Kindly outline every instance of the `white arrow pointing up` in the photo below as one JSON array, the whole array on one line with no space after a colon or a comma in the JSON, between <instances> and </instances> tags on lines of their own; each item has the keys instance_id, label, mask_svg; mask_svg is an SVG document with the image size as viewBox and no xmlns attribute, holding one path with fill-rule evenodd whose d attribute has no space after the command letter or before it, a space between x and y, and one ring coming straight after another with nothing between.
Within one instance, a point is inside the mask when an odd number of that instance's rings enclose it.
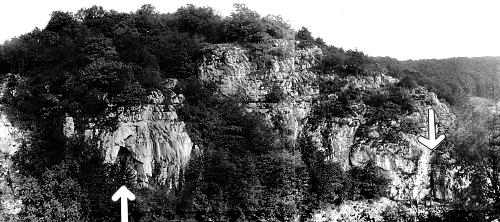
<instances>
[{"instance_id":1,"label":"white arrow pointing up","mask_svg":"<svg viewBox=\"0 0 500 222\"><path fill-rule=\"evenodd\" d=\"M116 200L121 199L121 221L124 222L128 222L128 209L127 200L131 200L131 201L135 200L135 195L128 190L125 186L123 186L119 188L112 197L113 202L114 201L118 201Z\"/></svg>"},{"instance_id":2,"label":"white arrow pointing up","mask_svg":"<svg viewBox=\"0 0 500 222\"><path fill-rule=\"evenodd\" d=\"M433 149L439 145L439 143L443 141L445 137L446 136L442 135L437 138L436 139L436 134L437 128L435 122L435 115L434 111L431 107L429 110L428 108L428 139L423 137L419 137L418 139L420 143L421 143L430 149Z\"/></svg>"}]
</instances>

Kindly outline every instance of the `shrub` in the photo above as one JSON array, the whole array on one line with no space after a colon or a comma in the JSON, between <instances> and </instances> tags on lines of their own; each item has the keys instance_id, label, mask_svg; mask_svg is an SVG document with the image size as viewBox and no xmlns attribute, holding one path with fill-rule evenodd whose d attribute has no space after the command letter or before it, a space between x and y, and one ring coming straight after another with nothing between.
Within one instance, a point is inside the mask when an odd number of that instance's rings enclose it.
<instances>
[{"instance_id":1,"label":"shrub","mask_svg":"<svg viewBox=\"0 0 500 222\"><path fill-rule=\"evenodd\" d=\"M325 80L321 79L319 85L319 90L320 94L327 95L333 94L334 93L338 93L343 90L342 89L342 88L347 85L347 81L343 79L339 78L334 78L336 79L327 79Z\"/></svg>"},{"instance_id":2,"label":"shrub","mask_svg":"<svg viewBox=\"0 0 500 222\"><path fill-rule=\"evenodd\" d=\"M80 136L69 141L64 145L63 156L59 163L50 162L45 164L45 168L38 171L30 170L32 162L43 162L46 154L40 145L44 143L34 143L31 148L23 147L21 151L15 159L15 163L24 179L19 183L21 196L24 206L19 216L24 220L35 221L92 221L113 220L119 217L119 205L113 203L108 199L120 186L125 185L131 187L132 178L131 173L114 165L106 164L100 150L94 145L90 145ZM24 160L28 155L32 158L28 161ZM36 138L46 140L50 138Z\"/></svg>"},{"instance_id":3,"label":"shrub","mask_svg":"<svg viewBox=\"0 0 500 222\"><path fill-rule=\"evenodd\" d=\"M272 37L276 39L294 39L294 38L295 33L291 27L282 17L278 16L269 15L263 18L262 17L262 22L265 24L266 28L266 33L267 33Z\"/></svg>"},{"instance_id":4,"label":"shrub","mask_svg":"<svg viewBox=\"0 0 500 222\"><path fill-rule=\"evenodd\" d=\"M402 87L408 89L413 89L417 87L419 87L418 86L414 77L408 76L404 76L401 80L397 85L398 87Z\"/></svg>"},{"instance_id":5,"label":"shrub","mask_svg":"<svg viewBox=\"0 0 500 222\"><path fill-rule=\"evenodd\" d=\"M303 27L296 33L295 39L299 41L298 47L301 48L309 47L315 45L315 39L313 38L311 33L307 28Z\"/></svg>"},{"instance_id":6,"label":"shrub","mask_svg":"<svg viewBox=\"0 0 500 222\"><path fill-rule=\"evenodd\" d=\"M223 29L223 21L221 17L215 13L213 9L209 7L199 7L189 4L188 5L180 8L173 14L176 19L176 24L180 32L186 32L192 34L202 35L210 42L215 42L222 41Z\"/></svg>"},{"instance_id":7,"label":"shrub","mask_svg":"<svg viewBox=\"0 0 500 222\"><path fill-rule=\"evenodd\" d=\"M319 119L323 118L330 119L334 117L338 117L342 118L352 116L356 114L357 110L355 110L353 104L359 101L360 97L362 96L362 92L355 90L350 90L350 89L338 93L333 96L324 96L323 99L316 103L313 108L312 115L313 119Z\"/></svg>"},{"instance_id":8,"label":"shrub","mask_svg":"<svg viewBox=\"0 0 500 222\"><path fill-rule=\"evenodd\" d=\"M267 39L271 37L266 31L267 27L261 20L260 15L256 12L249 9L246 5L242 4L234 4L235 12L232 12L230 17L226 21L226 28L227 36L228 40L233 41L237 41L249 43L255 43L262 42Z\"/></svg>"},{"instance_id":9,"label":"shrub","mask_svg":"<svg viewBox=\"0 0 500 222\"><path fill-rule=\"evenodd\" d=\"M349 198L353 200L367 199L371 199L386 196L387 194L387 190L390 180L386 178L380 174L379 170L373 161L369 161L365 167L353 167L348 173L351 181L348 188Z\"/></svg>"},{"instance_id":10,"label":"shrub","mask_svg":"<svg viewBox=\"0 0 500 222\"><path fill-rule=\"evenodd\" d=\"M379 121L386 122L392 120L398 119L398 117L405 114L412 113L415 109L412 100L404 91L397 88L393 88L388 92L379 92L371 95L367 97L363 98L364 103L370 107L367 117L372 120L368 122Z\"/></svg>"},{"instance_id":11,"label":"shrub","mask_svg":"<svg viewBox=\"0 0 500 222\"><path fill-rule=\"evenodd\" d=\"M283 101L286 97L286 96L281 86L277 85L273 85L271 88L270 92L266 95L266 101L272 103L278 103Z\"/></svg>"}]
</instances>

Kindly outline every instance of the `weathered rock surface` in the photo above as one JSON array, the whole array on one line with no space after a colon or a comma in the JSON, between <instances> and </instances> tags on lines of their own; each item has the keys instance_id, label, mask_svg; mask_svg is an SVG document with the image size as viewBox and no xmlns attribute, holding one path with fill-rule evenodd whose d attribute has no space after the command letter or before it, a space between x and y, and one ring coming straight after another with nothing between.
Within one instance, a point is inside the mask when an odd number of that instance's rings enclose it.
<instances>
[{"instance_id":1,"label":"weathered rock surface","mask_svg":"<svg viewBox=\"0 0 500 222\"><path fill-rule=\"evenodd\" d=\"M155 104L151 104L138 107L133 107L126 110L120 110L118 114L118 121L116 127L111 128L95 129L93 133L87 132L88 135L95 134L100 142L100 147L105 151L105 161L112 163L119 162L127 165L135 171L137 178L137 182L144 185L151 183L167 184L171 187L175 186L178 180L179 175L188 162L194 145L186 131L184 123L178 120L177 113L167 106Z\"/></svg>"},{"instance_id":2,"label":"weathered rock surface","mask_svg":"<svg viewBox=\"0 0 500 222\"><path fill-rule=\"evenodd\" d=\"M17 172L12 167L12 157L19 149L23 142L23 141L28 140L29 132L19 128L7 114L10 110L2 104L0 104L0 210L0 217L4 216L8 218L12 218L21 211L22 203L15 194L16 190L16 185L15 181L17 177ZM0 87L0 99L4 99L4 96L15 96L16 91L8 86L8 78L19 79L19 75L7 74Z\"/></svg>"},{"instance_id":3,"label":"weathered rock surface","mask_svg":"<svg viewBox=\"0 0 500 222\"><path fill-rule=\"evenodd\" d=\"M439 133L443 134L453 124L454 116L450 111L447 106L439 101L434 93L427 92L424 88L414 89L410 94L415 103L416 111L400 117L398 121L391 123L391 127L399 127L403 121L410 121L416 124L416 134L400 133L401 140L396 143L388 143L379 139L378 126L374 125L367 137L357 137L356 132L365 121L363 117L364 104L354 104L359 111L358 115L353 117L327 119L312 127L306 122L310 115L313 100L319 96L319 90L317 84L319 78L341 79L344 84L340 90L356 89L368 92L382 91L386 88L397 83L397 79L387 76L382 69L369 75L340 77L334 74L316 76L310 69L317 59L321 57L321 52L318 48L300 49L295 48L292 43L285 41L277 41L274 47L283 47L289 51L291 55L280 58L276 57L271 62L272 66L268 70L255 72L243 49L232 45L214 45L207 49L207 53L199 69L199 77L204 80L215 81L220 87L220 93L224 95L246 95L250 104L247 105L249 111L258 111L266 114L268 118L284 135L288 142L294 144L300 134L311 136L318 149L328 150L331 154L326 161L339 162L345 170L355 166L363 166L369 161L373 161L391 181L390 192L391 198L402 200L409 199L422 199L428 195L431 189L430 183L432 151L418 142L418 136L427 136L427 108L434 108L438 117ZM266 100L266 96L270 93L273 86L279 86L286 96L284 101L271 103ZM336 94L331 94L328 99L336 99Z\"/></svg>"},{"instance_id":4,"label":"weathered rock surface","mask_svg":"<svg viewBox=\"0 0 500 222\"><path fill-rule=\"evenodd\" d=\"M416 124L416 133L400 133L400 141L392 142L381 141L380 127L376 124L369 126L370 132L365 136L357 136L358 129L366 124L363 113L366 108L364 104L352 104L359 112L354 116L342 118L337 117L322 120L313 125L308 122L314 103L321 99L318 84L320 78L341 78L345 84L339 90L358 89L364 91L378 91L397 83L397 79L388 76L382 71L373 75L340 77L333 73L318 76L310 70L321 56L320 48L297 49L293 41L276 41L274 47L286 51L285 56L272 58L269 69L256 71L243 48L228 44L214 45L207 48L198 70L199 79L215 82L219 86L220 94L244 96L248 111L265 113L267 118L291 145L295 145L298 138L302 135L310 136L318 150L328 151L330 154L325 161L338 162L346 170L355 166L363 166L372 160L391 181L390 190L390 198L395 200L422 199L430 195L432 169L431 160L433 153L417 141L418 136L427 136L427 109L432 108L436 111L439 134L446 134L446 130L454 123L454 117L448 107L437 99L436 95L421 88L413 90L410 95L415 103L416 111L401 116L388 127L398 128L404 121L410 121ZM181 173L191 157L191 153L196 147L191 140L183 122L178 119L175 107L183 102L183 96L173 93L166 95L159 92L152 92L147 104L120 110L113 115L117 118L116 126L108 127L90 124L84 135L97 139L107 162L125 164L134 171L138 182L144 185L154 183L167 184L171 187L176 186ZM0 106L0 183L2 207L11 213L19 212L19 203L9 190L9 178L12 173L10 158L19 146L19 139L25 137L22 131L13 126L2 112ZM64 118L63 133L67 138L77 134L74 118L68 116ZM269 101L268 96L276 86L283 92L284 98L279 101ZM169 79L166 88L173 88L178 80ZM332 100L337 99L337 95L331 94L326 97ZM356 206L363 203L353 203L344 206ZM0 97L6 93L2 87ZM447 184L453 184L452 180L445 180Z\"/></svg>"},{"instance_id":5,"label":"weathered rock surface","mask_svg":"<svg viewBox=\"0 0 500 222\"><path fill-rule=\"evenodd\" d=\"M268 118L290 143L294 143L301 130L303 120L307 117L310 111L312 98L318 94L318 88L315 83L317 77L310 69L320 57L322 52L319 48L297 49L293 41L277 40L274 44L274 49L283 49L289 54L279 58L276 56L270 61L271 65L269 69L256 71L254 66L249 60L244 49L236 46L226 44L214 45L207 48L199 69L198 75L200 79L217 83L221 94L226 95L235 95L246 98L248 111L258 111L266 114ZM277 103L268 101L267 97L274 87L278 87L285 97L283 101Z\"/></svg>"},{"instance_id":6,"label":"weathered rock surface","mask_svg":"<svg viewBox=\"0 0 500 222\"><path fill-rule=\"evenodd\" d=\"M0 112L0 201L2 212L0 212L0 218L2 213L9 215L14 215L20 212L22 204L20 200L15 197L15 186L14 182L17 172L13 171L11 158L19 148L21 144L21 140L25 138L25 133L16 127L10 122L5 114Z\"/></svg>"},{"instance_id":7,"label":"weathered rock surface","mask_svg":"<svg viewBox=\"0 0 500 222\"><path fill-rule=\"evenodd\" d=\"M369 126L371 130L366 137L355 136L358 129L365 121L362 115L356 117L336 118L325 120L313 127L309 127L304 133L312 137L319 149L325 149L330 152L329 161L339 162L344 169L348 169L354 166L363 166L370 161L374 162L391 181L390 188L390 197L399 200L415 199L420 200L430 194L431 186L430 180L432 151L418 142L418 136L427 137L427 110L432 107L436 112L437 118L436 122L439 126L438 134L446 134L446 130L454 123L454 116L446 105L441 103L434 94L419 88L420 91L411 94L415 102L414 106L417 110L402 117L397 121L392 122L390 127L399 128L403 121L415 123L415 131L420 133L411 134L402 132L394 132L400 135L400 141L394 142L388 142L380 139L377 125ZM359 87L375 89L395 82L389 77L374 78L374 82L370 76L368 81L359 81L354 87Z\"/></svg>"},{"instance_id":8,"label":"weathered rock surface","mask_svg":"<svg viewBox=\"0 0 500 222\"><path fill-rule=\"evenodd\" d=\"M225 95L233 95L237 93L243 93L247 96L249 101L256 102L266 102L265 98L270 92L273 86L277 86L281 88L285 95L292 97L298 100L308 99L308 97L317 93L317 88L312 86L317 76L309 70L317 59L321 56L321 52L320 48L298 49L288 41L276 41L274 47L287 49L290 55L280 58L276 57L270 61L271 65L269 69L256 71L246 55L246 51L236 46L226 44L214 45L205 49L206 52L200 65L198 73L200 79L214 82L218 84L221 93Z\"/></svg>"}]
</instances>

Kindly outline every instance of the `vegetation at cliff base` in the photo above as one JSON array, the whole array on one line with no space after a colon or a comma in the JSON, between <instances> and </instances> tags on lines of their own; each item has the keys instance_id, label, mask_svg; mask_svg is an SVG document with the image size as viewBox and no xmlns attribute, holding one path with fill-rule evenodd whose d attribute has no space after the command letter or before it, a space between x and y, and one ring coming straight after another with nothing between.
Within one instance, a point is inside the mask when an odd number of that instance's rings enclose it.
<instances>
[{"instance_id":1,"label":"vegetation at cliff base","mask_svg":"<svg viewBox=\"0 0 500 222\"><path fill-rule=\"evenodd\" d=\"M111 194L121 185L128 185L138 196L137 201L130 203L131 221L162 221L176 219L206 221L290 221L298 218L307 219L312 211L322 204L340 204L343 200L373 198L383 195L386 184L385 180L371 181L380 176L375 168L357 168L347 172L333 165L315 166L322 161L318 157L303 155L306 148L291 147L261 114L248 112L241 104L244 98L218 96L216 84L196 80L197 68L205 48L211 44L232 43L245 49L254 73L265 74L272 60L285 58L291 55L290 49L276 47L276 40L299 40L299 47L320 46L326 56L316 68L317 72L341 72L345 75L369 75L365 69L373 61L361 52L341 50L327 45L320 39L313 39L305 28L296 32L280 16L262 16L241 4L236 4L234 12L223 18L208 7L185 6L172 13L158 13L152 5L145 5L133 13L122 13L96 6L80 10L75 13L54 11L45 29L37 29L6 42L0 46L0 72L20 74L9 79L3 103L12 109L9 118L19 120L32 131L33 137L29 143L24 144L13 159L20 175L18 194L25 205L18 217L23 221L108 221L118 219L118 205L110 201ZM148 103L147 97L151 91L170 92L163 84L174 77L180 82L174 90L185 95L186 101L178 111L181 118L187 125L191 138L202 150L194 154L179 183L179 187L172 189L160 186L149 189L141 188L134 183L134 176L123 163L106 164L97 144L79 136L69 139L62 136L61 121L66 115L74 118L76 131L83 130L90 121L110 128L116 123L111 116L120 107L136 106ZM277 84L265 98L270 103L281 103L288 97ZM324 177L337 174L335 181ZM334 181L344 187L330 186Z\"/></svg>"},{"instance_id":2,"label":"vegetation at cliff base","mask_svg":"<svg viewBox=\"0 0 500 222\"><path fill-rule=\"evenodd\" d=\"M352 143L370 142L370 146L377 147L387 144L403 147L401 133L418 135L419 125L406 117L416 112L415 90L424 85L452 105L462 105L467 95L486 96L490 78L495 82L497 58L400 61L387 58L372 58L358 50L346 50L326 43L320 38L314 38L307 28L295 30L280 16L262 16L242 4L235 4L233 13L224 18L209 7L185 6L172 13L160 13L151 5L144 5L135 12L124 13L95 6L72 13L55 11L45 28L35 30L0 44L0 78L6 79L1 104L9 118L30 131L31 135L13 158L18 188L15 192L23 203L22 210L17 216L20 221L118 221L120 205L111 201L111 196L121 185L127 185L137 196L137 200L130 203L130 221L308 221L313 213L325 206L338 206L348 201L369 201L388 196L390 181L382 168L372 160L349 166L331 158L336 150L326 142L332 141L334 124L355 124L352 137L363 138ZM96 137L80 135L90 127L117 127L117 109L150 104L152 91L164 95L183 95L181 104L173 104L168 98L160 105L167 111L175 111L195 145L188 165L182 171L177 186L169 187L151 182L147 187L137 183L135 172L124 162L106 163ZM230 44L242 48L250 63L250 75L266 78L276 61L283 61L294 56L293 51L314 49L322 53L306 69L314 77L312 87L318 93L300 102L307 102L309 115L298 122L296 139L292 144L278 126L263 113L254 111L257 102L266 110L279 105L290 105L293 96L278 82L273 82L261 101L249 101L245 94L223 95L217 83L199 79L199 66L207 49L216 44ZM458 128L439 155L448 155L449 162L435 162L442 170L460 166L460 173L469 170L481 176L470 177L474 184L455 197L463 203L452 209L461 210L480 209L483 217L486 213L496 213L500 202L500 191L497 183L500 176L498 142L494 140L487 142L488 136L479 126L471 137ZM385 73L401 79L398 83L371 89L352 86L347 79L366 78L374 81ZM70 138L63 135L61 124L66 117L73 117L76 135ZM303 126L318 134L317 138L298 129ZM352 161L348 153L345 161ZM469 68L455 69L463 65Z\"/></svg>"}]
</instances>

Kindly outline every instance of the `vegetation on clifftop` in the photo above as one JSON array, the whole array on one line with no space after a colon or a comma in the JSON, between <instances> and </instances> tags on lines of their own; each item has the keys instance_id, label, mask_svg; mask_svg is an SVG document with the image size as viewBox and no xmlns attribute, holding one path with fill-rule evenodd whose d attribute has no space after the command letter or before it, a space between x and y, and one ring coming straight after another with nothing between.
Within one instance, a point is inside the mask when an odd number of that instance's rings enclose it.
<instances>
[{"instance_id":1,"label":"vegetation on clifftop","mask_svg":"<svg viewBox=\"0 0 500 222\"><path fill-rule=\"evenodd\" d=\"M120 184L128 184L133 191L140 194L136 202L131 203L131 221L162 221L179 218L187 219L192 218L202 221L217 220L262 220L289 221L299 216L310 217L307 213L324 203L338 204L347 199L373 198L379 195L372 190L385 190L385 183L370 181L379 175L370 169L358 169L348 172L337 169L339 176L337 182L345 184L346 192L335 188L322 188L316 182L327 175L314 169L316 158L304 159L299 149L286 145L264 118L256 113L249 113L239 105L241 98L226 98L215 95L215 85L195 80L197 67L204 48L210 44L225 43L236 44L245 49L255 71L265 72L273 59L289 56L289 51L273 46L276 39L299 40L299 47L313 47L302 38L312 38L305 28L296 33L282 18L275 16L262 17L244 5L236 4L234 13L227 17L221 17L208 7L185 6L172 13L159 13L150 5L144 5L134 13L121 13L96 6L73 13L56 11L44 29L38 29L8 41L0 46L0 73L18 73L22 78L9 81L10 93L6 94L3 102L14 110L11 117L33 126L33 138L30 144L23 146L14 159L21 176L19 195L25 204L19 216L21 220L37 221L95 221L117 219L117 205L110 202L109 197ZM141 189L133 185L133 175L120 165L105 164L96 145L77 138L69 140L61 136L60 120L67 115L74 117L77 130L83 128L87 119L103 118L119 107L144 104L150 91L155 90L166 91L162 83L169 78L177 78L181 82L175 90L185 95L186 101L179 114L188 127L192 139L204 150L192 158L178 189L170 190L160 187L153 189ZM374 62L361 52L347 51L326 45L320 38L310 43L320 47L326 55L315 69L319 73L340 72L346 75L366 75L367 65ZM280 88L276 86L267 98L271 102L280 102L286 98ZM334 200L322 196L343 196ZM317 197L310 198L313 192Z\"/></svg>"},{"instance_id":2,"label":"vegetation on clifftop","mask_svg":"<svg viewBox=\"0 0 500 222\"><path fill-rule=\"evenodd\" d=\"M411 122L396 129L390 127L392 121L412 112L414 108L408 93L419 85L428 86L451 104L458 104L466 94L485 95L484 88L489 82L473 73L484 71L474 66L471 72L460 72L458 80L446 76L452 65L464 60L410 62L402 63L391 60L374 59L357 50L345 50L327 44L320 38L314 38L306 28L295 31L281 17L260 15L241 4L236 4L234 12L223 18L208 7L185 6L172 13L159 13L150 5L145 5L133 13L121 13L96 6L73 13L55 11L44 30L37 29L0 45L0 74L15 73L20 75L22 80L14 78L8 82L9 91L1 103L11 108L10 118L20 120L32 130L32 140L22 146L14 158L20 177L18 194L25 204L19 216L22 221L109 221L118 219L118 205L111 202L109 197L120 186L126 183L139 197L129 205L131 221L164 221L176 219L210 221L291 221L297 218L307 220L313 211L325 205L337 205L349 200L364 200L386 196L388 181L370 161L365 168L357 167L345 171L336 163L325 161L327 153L318 151L311 138L304 136L292 147L261 114L248 112L242 98L222 96L216 93L217 85L196 79L197 69L204 49L211 44L228 43L237 45L245 49L254 71L265 74L272 60L289 56L289 51L273 46L277 39L296 40L298 48L319 47L323 55L311 70L321 77L335 75L340 78L333 80L318 79L319 95L314 101L309 119L311 125L326 119L351 117L360 113L356 105L363 104L366 125L360 127L356 136L366 136L369 126L378 124L385 129L380 136L380 141L394 143L398 141L396 130L409 133L416 128ZM135 106L147 103L147 97L152 90L164 91L173 90L184 95L186 100L178 111L180 119L185 122L191 138L201 149L194 154L179 183L179 187L172 189L160 186L144 189L134 185L134 175L120 164L105 164L96 144L79 137L68 139L61 135L61 119L68 115L74 117L77 129L82 129L88 119L105 119L119 107ZM342 89L344 82L339 79L350 76L374 76L386 70L375 61L386 65L389 74L403 79L399 84L376 91L353 89ZM289 98L277 84L265 98L268 103L281 103ZM463 149L467 144L457 136L458 149L452 151L453 155L481 158L480 152L470 153ZM164 82L174 77L180 81L175 89L166 89ZM470 167L485 174L492 167L477 164ZM487 188L497 196L500 191L488 188L483 180L481 186L471 192ZM476 206L485 202L478 196L478 201L470 200L466 203ZM496 152L488 156L492 162L498 160ZM459 160L464 165L473 161L465 158ZM488 77L493 75L488 65ZM474 79L476 85L471 85L469 79ZM483 147L483 141L473 147Z\"/></svg>"}]
</instances>

